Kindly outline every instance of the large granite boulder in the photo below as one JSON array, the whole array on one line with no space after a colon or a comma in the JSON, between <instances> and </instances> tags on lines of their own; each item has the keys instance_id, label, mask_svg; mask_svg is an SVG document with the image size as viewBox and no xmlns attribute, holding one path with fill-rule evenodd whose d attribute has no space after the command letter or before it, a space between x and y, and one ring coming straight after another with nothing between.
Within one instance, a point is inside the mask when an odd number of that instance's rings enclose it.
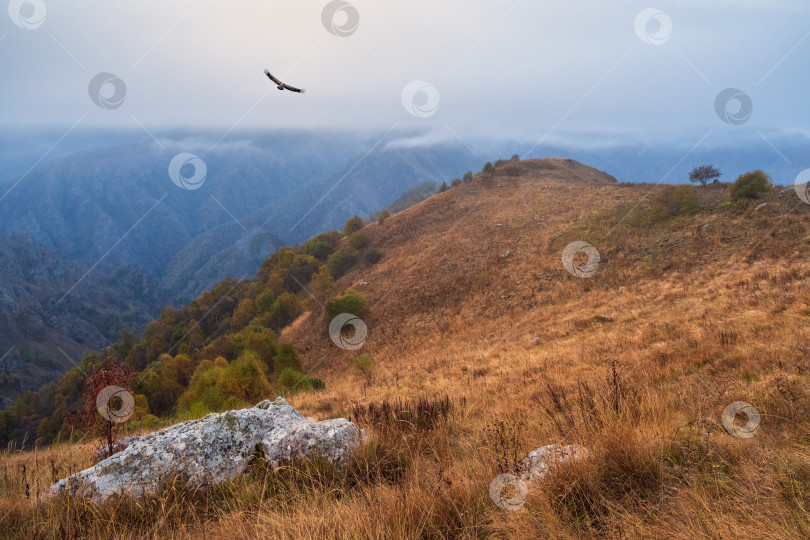
<instances>
[{"instance_id":1,"label":"large granite boulder","mask_svg":"<svg viewBox=\"0 0 810 540\"><path fill-rule=\"evenodd\" d=\"M50 488L48 495L69 492L90 497L99 502L115 494L141 495L154 493L164 481L176 475L183 478L187 487L206 487L234 479L243 472L258 450L275 469L289 460L316 454L336 464L347 461L361 440L361 429L344 418L319 422L300 414L281 397L273 402L266 400L252 408L208 415L202 419L184 422L143 436L127 438L125 449L87 469L60 481Z\"/></svg>"}]
</instances>

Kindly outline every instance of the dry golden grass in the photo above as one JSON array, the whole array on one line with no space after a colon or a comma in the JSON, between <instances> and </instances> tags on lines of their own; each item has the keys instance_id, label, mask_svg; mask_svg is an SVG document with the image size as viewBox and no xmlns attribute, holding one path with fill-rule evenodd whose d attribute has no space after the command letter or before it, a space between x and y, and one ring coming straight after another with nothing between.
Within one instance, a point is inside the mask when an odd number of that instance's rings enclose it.
<instances>
[{"instance_id":1,"label":"dry golden grass","mask_svg":"<svg viewBox=\"0 0 810 540\"><path fill-rule=\"evenodd\" d=\"M321 312L306 313L282 335L304 355L309 373L326 381L326 391L290 397L292 405L317 418L350 416L354 405L402 399L450 397L453 407L446 422L425 430L381 429L359 421L374 434L347 468L300 461L273 473L258 460L247 475L230 484L198 494L169 485L157 496L142 500L118 499L100 506L65 496L41 503L34 496L52 482L51 459L71 469L89 465L91 447L59 446L34 453L6 453L0 467L0 527L4 536L23 538L688 538L805 538L810 536L810 295L806 287L810 269L810 211L791 193L769 195L767 206L755 212L756 204L713 209L725 196L723 185L698 189L704 208L696 215L655 223L645 219L651 185L601 185L575 181L577 176L558 161L551 170L524 165L520 179L501 177L460 185L365 230L386 257L374 267L358 267L338 282L367 295L369 337L362 352L370 353L377 365L371 386L349 368L353 354L334 347L327 334L328 321ZM519 511L500 510L488 496L489 482L532 449L551 443L584 445L593 453L588 460L560 467L554 475L530 484L526 503ZM585 240L599 249L603 262L593 279L569 276L561 264L562 249L572 240ZM753 404L761 412L762 424L753 439L734 438L719 422L724 408L737 400Z\"/></svg>"}]
</instances>

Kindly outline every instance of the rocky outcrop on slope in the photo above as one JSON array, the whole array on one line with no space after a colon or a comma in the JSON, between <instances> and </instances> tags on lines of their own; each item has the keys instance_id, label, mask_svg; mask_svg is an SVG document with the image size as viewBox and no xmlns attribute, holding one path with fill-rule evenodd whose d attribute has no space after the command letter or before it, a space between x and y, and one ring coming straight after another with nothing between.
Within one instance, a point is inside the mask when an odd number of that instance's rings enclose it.
<instances>
[{"instance_id":1,"label":"rocky outcrop on slope","mask_svg":"<svg viewBox=\"0 0 810 540\"><path fill-rule=\"evenodd\" d=\"M208 415L202 419L184 422L147 435L129 438L125 449L91 467L53 485L46 496L67 492L89 497L99 502L118 494L137 496L155 493L161 484L176 476L183 478L186 487L203 488L234 479L244 472L249 463L259 451L274 469L293 459L317 455L333 463L347 462L360 441L362 434L357 426L344 418L318 422L299 413L281 397L272 402L266 400L252 408Z\"/></svg>"}]
</instances>

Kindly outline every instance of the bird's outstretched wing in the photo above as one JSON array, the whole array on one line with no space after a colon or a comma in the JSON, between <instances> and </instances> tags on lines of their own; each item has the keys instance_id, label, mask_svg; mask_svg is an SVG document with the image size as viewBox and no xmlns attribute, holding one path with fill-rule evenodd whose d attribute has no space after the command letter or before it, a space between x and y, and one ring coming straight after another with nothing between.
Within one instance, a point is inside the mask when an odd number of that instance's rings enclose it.
<instances>
[{"instance_id":1,"label":"bird's outstretched wing","mask_svg":"<svg viewBox=\"0 0 810 540\"><path fill-rule=\"evenodd\" d=\"M282 84L283 87L287 90L294 92L301 93L305 93L306 91L307 90L303 89L296 88L286 84Z\"/></svg>"},{"instance_id":2,"label":"bird's outstretched wing","mask_svg":"<svg viewBox=\"0 0 810 540\"><path fill-rule=\"evenodd\" d=\"M283 83L271 74L269 71L265 69L264 73L275 83L278 85L283 85Z\"/></svg>"}]
</instances>

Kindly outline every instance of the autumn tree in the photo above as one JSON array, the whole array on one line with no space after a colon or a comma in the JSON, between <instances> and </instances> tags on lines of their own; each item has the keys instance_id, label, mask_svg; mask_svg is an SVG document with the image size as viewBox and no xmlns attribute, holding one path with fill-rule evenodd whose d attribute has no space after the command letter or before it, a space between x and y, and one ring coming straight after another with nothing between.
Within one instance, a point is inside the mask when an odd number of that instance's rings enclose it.
<instances>
[{"instance_id":1,"label":"autumn tree","mask_svg":"<svg viewBox=\"0 0 810 540\"><path fill-rule=\"evenodd\" d=\"M465 183L469 183L472 182L473 178L473 174L470 170L463 175L462 181Z\"/></svg>"},{"instance_id":2,"label":"autumn tree","mask_svg":"<svg viewBox=\"0 0 810 540\"><path fill-rule=\"evenodd\" d=\"M349 236L355 232L361 230L365 224L363 219L358 216L354 216L348 220L345 224L344 229L344 235Z\"/></svg>"},{"instance_id":3,"label":"autumn tree","mask_svg":"<svg viewBox=\"0 0 810 540\"><path fill-rule=\"evenodd\" d=\"M312 294L319 302L324 303L335 291L335 285L333 277L327 265L323 265L319 270L312 278L309 287Z\"/></svg>"},{"instance_id":4,"label":"autumn tree","mask_svg":"<svg viewBox=\"0 0 810 540\"><path fill-rule=\"evenodd\" d=\"M92 372L85 380L83 388L81 409L65 416L65 422L77 426L93 431L102 439L106 458L121 450L121 445L117 442L118 434L123 423L127 421L133 413L135 404L133 395L130 390L134 382L135 375L131 369L120 365L108 354L103 361L93 366Z\"/></svg>"},{"instance_id":5,"label":"autumn tree","mask_svg":"<svg viewBox=\"0 0 810 540\"><path fill-rule=\"evenodd\" d=\"M194 370L193 364L189 357L182 354L173 357L165 353L159 358L157 363L153 364L142 378L140 385L148 400L149 408L156 416L167 416L173 411L177 400L187 387L189 383Z\"/></svg>"},{"instance_id":6,"label":"autumn tree","mask_svg":"<svg viewBox=\"0 0 810 540\"><path fill-rule=\"evenodd\" d=\"M247 326L255 315L255 311L252 300L247 298L240 302L232 316L230 325L231 329L237 331Z\"/></svg>"}]
</instances>

